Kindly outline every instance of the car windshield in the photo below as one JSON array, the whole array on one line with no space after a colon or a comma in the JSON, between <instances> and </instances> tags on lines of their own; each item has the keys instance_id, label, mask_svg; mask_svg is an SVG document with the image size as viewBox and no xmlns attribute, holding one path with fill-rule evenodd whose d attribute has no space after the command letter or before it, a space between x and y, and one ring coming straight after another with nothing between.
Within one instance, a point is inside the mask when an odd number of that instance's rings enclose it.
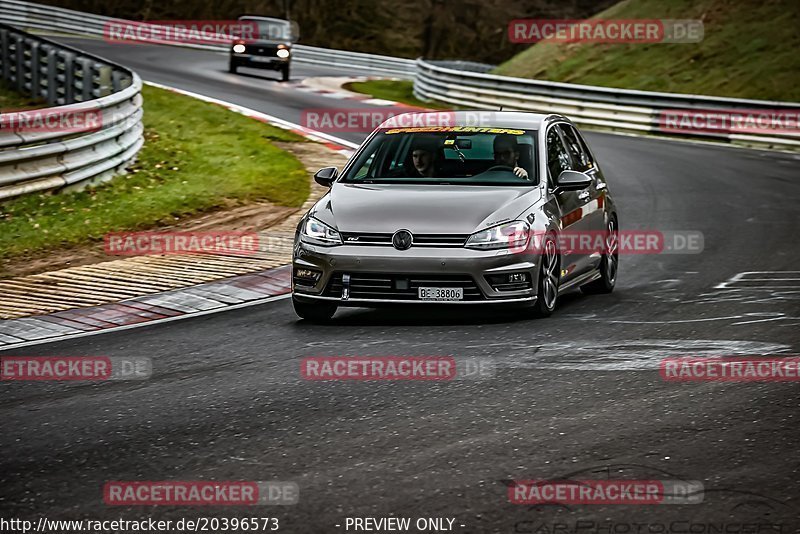
<instances>
[{"instance_id":1,"label":"car windshield","mask_svg":"<svg viewBox=\"0 0 800 534\"><path fill-rule=\"evenodd\" d=\"M298 32L295 23L284 20L276 19L271 20L242 18L241 21L254 22L258 25L258 38L262 40L292 42L296 40Z\"/></svg>"},{"instance_id":2,"label":"car windshield","mask_svg":"<svg viewBox=\"0 0 800 534\"><path fill-rule=\"evenodd\" d=\"M342 183L398 183L530 186L539 184L536 161L536 131L504 128L470 127L418 127L386 129L382 130L372 139L343 176Z\"/></svg>"}]
</instances>

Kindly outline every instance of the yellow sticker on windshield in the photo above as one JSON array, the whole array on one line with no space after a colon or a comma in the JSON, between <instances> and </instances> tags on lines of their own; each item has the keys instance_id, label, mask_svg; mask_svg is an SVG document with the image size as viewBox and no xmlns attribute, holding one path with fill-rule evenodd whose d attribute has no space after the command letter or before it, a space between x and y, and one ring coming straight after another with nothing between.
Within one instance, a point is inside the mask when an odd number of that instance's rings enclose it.
<instances>
[{"instance_id":1,"label":"yellow sticker on windshield","mask_svg":"<svg viewBox=\"0 0 800 534\"><path fill-rule=\"evenodd\" d=\"M496 134L525 135L525 130L481 127L459 126L432 126L430 127L420 127L398 128L390 129L385 131L386 134L409 133L434 133L438 132L453 133L485 133Z\"/></svg>"}]
</instances>

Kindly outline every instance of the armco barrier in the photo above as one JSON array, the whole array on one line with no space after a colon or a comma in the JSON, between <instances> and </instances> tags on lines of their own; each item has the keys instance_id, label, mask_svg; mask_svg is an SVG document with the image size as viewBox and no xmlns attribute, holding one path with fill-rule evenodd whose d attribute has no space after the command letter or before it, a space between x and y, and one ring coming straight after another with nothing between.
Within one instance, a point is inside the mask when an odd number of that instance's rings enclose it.
<instances>
[{"instance_id":1,"label":"armco barrier","mask_svg":"<svg viewBox=\"0 0 800 534\"><path fill-rule=\"evenodd\" d=\"M61 188L89 180L97 181L109 178L129 164L143 144L141 81L137 74L116 64L40 37L32 35L5 24L0 24L0 74L7 84L24 94L44 99L53 107L27 112L7 112L0 114L0 200L30 192ZM80 122L91 118L91 128Z\"/></svg>"},{"instance_id":2,"label":"armco barrier","mask_svg":"<svg viewBox=\"0 0 800 534\"><path fill-rule=\"evenodd\" d=\"M795 111L800 110L800 103L737 99L683 94L628 90L517 78L488 74L489 66L474 63L446 61L429 61L418 59L414 87L414 95L421 100L438 101L457 106L491 110L518 110L564 114L583 126L637 134L677 134L674 130L666 130L661 122L662 110L726 111L746 110ZM727 131L687 132L682 135L728 141L763 147L797 150L800 146L800 134L778 131L757 135Z\"/></svg>"},{"instance_id":3,"label":"armco barrier","mask_svg":"<svg viewBox=\"0 0 800 534\"><path fill-rule=\"evenodd\" d=\"M50 31L76 35L84 35L102 37L106 23L117 19L19 0L0 0L0 21L20 28ZM294 62L351 68L378 75L386 75L409 79L413 78L415 69L415 60L299 45L292 47ZM218 44L196 44L184 43L180 45L185 47L227 51L230 46Z\"/></svg>"},{"instance_id":4,"label":"armco barrier","mask_svg":"<svg viewBox=\"0 0 800 534\"><path fill-rule=\"evenodd\" d=\"M618 89L516 78L488 74L491 66L468 62L412 60L296 45L294 61L351 68L369 73L414 79L414 93L420 99L437 101L470 108L520 110L565 114L582 126L636 134L681 135L762 147L793 150L800 150L800 136L792 131L757 133L738 131L679 132L666 130L661 123L661 113L666 110L785 110L798 110L800 104ZM101 37L106 23L115 19L17 0L0 0L0 20L19 27ZM227 46L185 44L189 47L227 50Z\"/></svg>"}]
</instances>

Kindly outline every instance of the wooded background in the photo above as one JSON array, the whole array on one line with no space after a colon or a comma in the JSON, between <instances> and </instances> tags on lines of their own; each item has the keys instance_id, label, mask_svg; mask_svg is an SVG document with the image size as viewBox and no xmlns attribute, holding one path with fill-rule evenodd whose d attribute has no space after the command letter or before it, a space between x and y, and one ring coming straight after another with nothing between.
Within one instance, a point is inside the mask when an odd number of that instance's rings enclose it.
<instances>
[{"instance_id":1,"label":"wooded background","mask_svg":"<svg viewBox=\"0 0 800 534\"><path fill-rule=\"evenodd\" d=\"M210 1L158 0L42 0L47 4L109 16L135 20L231 20L242 14L269 16L284 18L288 15L300 25L302 44L413 58L420 56L437 59L463 59L498 64L530 45L516 45L508 42L507 29L509 21L519 18L586 18L614 4L616 0L408 0L401 2L394 0L218 0Z\"/></svg>"}]
</instances>

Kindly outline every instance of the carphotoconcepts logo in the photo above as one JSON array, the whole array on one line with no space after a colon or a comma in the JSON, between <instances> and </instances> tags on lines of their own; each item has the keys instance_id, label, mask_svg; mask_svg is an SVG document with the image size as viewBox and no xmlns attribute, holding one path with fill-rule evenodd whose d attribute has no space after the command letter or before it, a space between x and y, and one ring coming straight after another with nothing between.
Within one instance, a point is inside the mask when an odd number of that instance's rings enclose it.
<instances>
[{"instance_id":1,"label":"carphotoconcepts logo","mask_svg":"<svg viewBox=\"0 0 800 534\"><path fill-rule=\"evenodd\" d=\"M800 108L794 109L771 110L767 109L708 110L688 109L668 109L660 111L658 119L660 131L668 133L715 134L800 134Z\"/></svg>"},{"instance_id":2,"label":"carphotoconcepts logo","mask_svg":"<svg viewBox=\"0 0 800 534\"><path fill-rule=\"evenodd\" d=\"M673 357L662 359L660 367L660 375L666 381L702 382L707 381L742 382L788 382L800 380L800 357L796 356L770 357L736 357L732 356L716 358L682 357Z\"/></svg>"},{"instance_id":3,"label":"carphotoconcepts logo","mask_svg":"<svg viewBox=\"0 0 800 534\"><path fill-rule=\"evenodd\" d=\"M105 236L105 252L110 255L127 256L173 254L211 254L254 255L259 252L259 234L252 232L134 232L110 233Z\"/></svg>"},{"instance_id":4,"label":"carphotoconcepts logo","mask_svg":"<svg viewBox=\"0 0 800 534\"><path fill-rule=\"evenodd\" d=\"M102 129L103 119L102 113L99 109L92 107L87 107L83 109L60 110L55 108L6 112L0 113L0 131L12 131L18 133L90 133Z\"/></svg>"},{"instance_id":5,"label":"carphotoconcepts logo","mask_svg":"<svg viewBox=\"0 0 800 534\"><path fill-rule=\"evenodd\" d=\"M269 505L295 505L299 499L299 487L295 482L272 481L143 481L112 481L105 484L103 490L103 500L106 505L114 506L246 506Z\"/></svg>"},{"instance_id":6,"label":"carphotoconcepts logo","mask_svg":"<svg viewBox=\"0 0 800 534\"><path fill-rule=\"evenodd\" d=\"M508 487L508 498L512 504L546 504L633 505L697 504L703 502L703 484L699 481L663 480L523 480L513 481Z\"/></svg>"},{"instance_id":7,"label":"carphotoconcepts logo","mask_svg":"<svg viewBox=\"0 0 800 534\"><path fill-rule=\"evenodd\" d=\"M141 22L118 20L112 20L104 23L103 34L105 42L120 44L161 43L192 44L219 44L230 45L232 41L253 41L259 37L258 24L254 21L209 20L177 20ZM285 41L285 36L274 36L280 37Z\"/></svg>"},{"instance_id":8,"label":"carphotoconcepts logo","mask_svg":"<svg viewBox=\"0 0 800 534\"><path fill-rule=\"evenodd\" d=\"M495 374L494 360L486 358L455 358L451 356L401 356L367 357L329 356L331 357L306 357L301 362L301 374L304 379L315 381L347 380L364 381L409 380L436 381L447 381L463 379L482 379L493 378Z\"/></svg>"},{"instance_id":9,"label":"carphotoconcepts logo","mask_svg":"<svg viewBox=\"0 0 800 534\"><path fill-rule=\"evenodd\" d=\"M7 381L96 381L119 380L141 380L150 378L152 374L152 362L150 358L144 357L116 357L93 356L89 357L0 357L0 380Z\"/></svg>"},{"instance_id":10,"label":"carphotoconcepts logo","mask_svg":"<svg viewBox=\"0 0 800 534\"><path fill-rule=\"evenodd\" d=\"M571 43L581 42L586 43L696 43L702 41L704 36L703 21L694 19L517 19L510 22L508 28L508 38L513 43L536 43L540 42Z\"/></svg>"},{"instance_id":11,"label":"carphotoconcepts logo","mask_svg":"<svg viewBox=\"0 0 800 534\"><path fill-rule=\"evenodd\" d=\"M512 230L507 234L511 253L531 252L541 254L547 252L545 245L549 239L553 239L557 252L564 254L611 254L628 255L651 254L698 254L704 250L704 238L702 232L692 231L619 230L611 234L605 231L588 231L566 230L556 234L540 231L530 232L527 241L524 233Z\"/></svg>"}]
</instances>

